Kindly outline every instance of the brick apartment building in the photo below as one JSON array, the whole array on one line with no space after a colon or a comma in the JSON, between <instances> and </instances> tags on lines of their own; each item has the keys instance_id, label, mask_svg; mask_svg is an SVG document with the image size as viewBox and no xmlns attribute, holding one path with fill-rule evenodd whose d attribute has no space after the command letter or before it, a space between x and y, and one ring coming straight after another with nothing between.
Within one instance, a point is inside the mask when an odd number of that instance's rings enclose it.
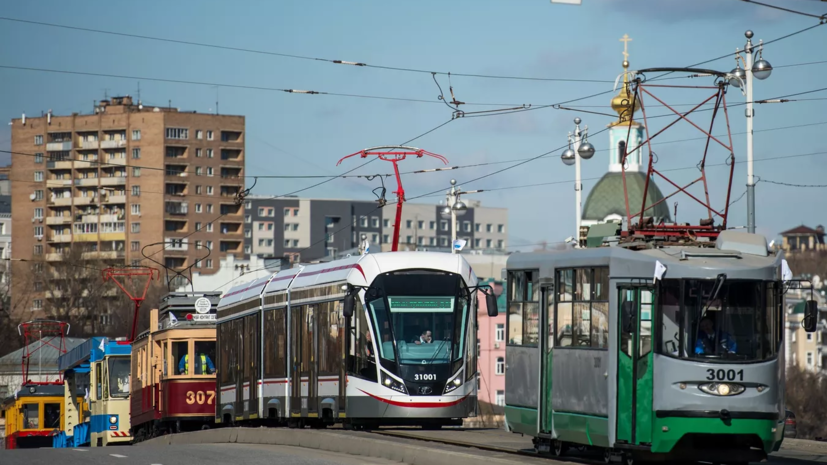
<instances>
[{"instance_id":1,"label":"brick apartment building","mask_svg":"<svg viewBox=\"0 0 827 465\"><path fill-rule=\"evenodd\" d=\"M28 293L12 292L12 308L20 309L13 301L26 298L33 317L44 307L45 299L60 299L60 278L42 264L54 264L81 249L81 260L98 260L116 264L136 264L143 260L142 248L153 243L166 242L147 251L160 251L154 258L173 268L184 268L206 254L205 246L211 250L210 257L197 264L200 273L209 274L217 270L220 259L228 254L243 254L243 205L235 205L234 197L244 187L245 121L243 116L205 114L134 104L130 96L101 100L92 114L61 116L23 117L12 120L12 207L13 257L35 262L35 269L13 274L13 284L35 280L33 291Z\"/></svg>"}]
</instances>

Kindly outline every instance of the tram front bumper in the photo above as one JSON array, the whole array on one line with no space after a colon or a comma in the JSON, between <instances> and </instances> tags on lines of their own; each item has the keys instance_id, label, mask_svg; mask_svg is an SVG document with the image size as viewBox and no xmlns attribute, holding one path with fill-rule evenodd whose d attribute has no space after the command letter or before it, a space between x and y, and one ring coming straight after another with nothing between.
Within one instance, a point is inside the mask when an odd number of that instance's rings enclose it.
<instances>
[{"instance_id":1,"label":"tram front bumper","mask_svg":"<svg viewBox=\"0 0 827 465\"><path fill-rule=\"evenodd\" d=\"M398 418L447 419L460 419L469 417L475 410L477 398L471 395L463 396L444 396L436 398L411 396L385 396L366 395L349 397L347 401L347 418L359 418L387 419Z\"/></svg>"},{"instance_id":2,"label":"tram front bumper","mask_svg":"<svg viewBox=\"0 0 827 465\"><path fill-rule=\"evenodd\" d=\"M720 453L726 450L743 452L752 450L760 453L764 457L779 447L783 433L783 424L775 420L763 419L735 419L725 420L718 418L690 418L666 417L664 418L654 418L651 452L665 454L680 451L681 455L687 452L693 455L703 452L711 452Z\"/></svg>"}]
</instances>

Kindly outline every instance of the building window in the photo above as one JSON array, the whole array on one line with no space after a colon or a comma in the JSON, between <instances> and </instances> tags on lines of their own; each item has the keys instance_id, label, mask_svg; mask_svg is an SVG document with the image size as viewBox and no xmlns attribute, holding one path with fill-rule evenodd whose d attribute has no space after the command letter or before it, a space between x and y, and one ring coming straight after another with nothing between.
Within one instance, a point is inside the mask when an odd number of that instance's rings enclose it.
<instances>
[{"instance_id":1,"label":"building window","mask_svg":"<svg viewBox=\"0 0 827 465\"><path fill-rule=\"evenodd\" d=\"M417 245L424 245L424 237L420 236L418 237L417 238Z\"/></svg>"},{"instance_id":2,"label":"building window","mask_svg":"<svg viewBox=\"0 0 827 465\"><path fill-rule=\"evenodd\" d=\"M269 231L273 231L274 229L274 224L272 223L268 223L267 226L267 230ZM294 224L294 229L292 230L297 230L299 225L298 224Z\"/></svg>"},{"instance_id":3,"label":"building window","mask_svg":"<svg viewBox=\"0 0 827 465\"><path fill-rule=\"evenodd\" d=\"M438 239L440 239L440 246L445 247L449 246L448 245L448 238L444 236L442 236Z\"/></svg>"},{"instance_id":4,"label":"building window","mask_svg":"<svg viewBox=\"0 0 827 465\"><path fill-rule=\"evenodd\" d=\"M413 236L406 236L406 240L405 243L408 244L413 244Z\"/></svg>"},{"instance_id":5,"label":"building window","mask_svg":"<svg viewBox=\"0 0 827 465\"><path fill-rule=\"evenodd\" d=\"M132 140L135 141L141 140L141 131L139 130L132 130Z\"/></svg>"},{"instance_id":6,"label":"building window","mask_svg":"<svg viewBox=\"0 0 827 465\"><path fill-rule=\"evenodd\" d=\"M209 148L207 150L207 158L214 158L214 153L213 149Z\"/></svg>"},{"instance_id":7,"label":"building window","mask_svg":"<svg viewBox=\"0 0 827 465\"><path fill-rule=\"evenodd\" d=\"M203 131L201 130L196 130L195 135L196 133L196 139L200 139L199 140L203 138Z\"/></svg>"},{"instance_id":8,"label":"building window","mask_svg":"<svg viewBox=\"0 0 827 465\"><path fill-rule=\"evenodd\" d=\"M498 357L496 361L495 374L498 375L504 375L505 373L505 361L503 357Z\"/></svg>"},{"instance_id":9,"label":"building window","mask_svg":"<svg viewBox=\"0 0 827 465\"><path fill-rule=\"evenodd\" d=\"M212 167L207 167L207 176L214 176L214 168Z\"/></svg>"},{"instance_id":10,"label":"building window","mask_svg":"<svg viewBox=\"0 0 827 465\"><path fill-rule=\"evenodd\" d=\"M43 190L35 190L35 200L43 200Z\"/></svg>"},{"instance_id":11,"label":"building window","mask_svg":"<svg viewBox=\"0 0 827 465\"><path fill-rule=\"evenodd\" d=\"M132 176L135 177L140 177L141 175L141 168L139 167L133 167L132 170Z\"/></svg>"},{"instance_id":12,"label":"building window","mask_svg":"<svg viewBox=\"0 0 827 465\"><path fill-rule=\"evenodd\" d=\"M434 246L435 244L435 237L429 237L429 245Z\"/></svg>"},{"instance_id":13,"label":"building window","mask_svg":"<svg viewBox=\"0 0 827 465\"><path fill-rule=\"evenodd\" d=\"M199 166L196 166L195 173L196 176L200 176L203 175L203 167Z\"/></svg>"},{"instance_id":14,"label":"building window","mask_svg":"<svg viewBox=\"0 0 827 465\"><path fill-rule=\"evenodd\" d=\"M436 228L436 222L434 221L430 221L429 224L429 229L431 230L435 230Z\"/></svg>"},{"instance_id":15,"label":"building window","mask_svg":"<svg viewBox=\"0 0 827 465\"><path fill-rule=\"evenodd\" d=\"M267 211L267 216L270 217L274 217L274 209L272 208L268 208Z\"/></svg>"},{"instance_id":16,"label":"building window","mask_svg":"<svg viewBox=\"0 0 827 465\"><path fill-rule=\"evenodd\" d=\"M131 251L139 251L140 249L140 242L136 241L132 241L131 244Z\"/></svg>"},{"instance_id":17,"label":"building window","mask_svg":"<svg viewBox=\"0 0 827 465\"><path fill-rule=\"evenodd\" d=\"M135 196L140 196L140 186L136 185L137 186L132 186L132 195Z\"/></svg>"},{"instance_id":18,"label":"building window","mask_svg":"<svg viewBox=\"0 0 827 465\"><path fill-rule=\"evenodd\" d=\"M293 240L292 241L292 246L295 248L299 247L299 241L295 239Z\"/></svg>"},{"instance_id":19,"label":"building window","mask_svg":"<svg viewBox=\"0 0 827 465\"><path fill-rule=\"evenodd\" d=\"M132 204L131 209L132 214L135 215L140 215L141 213L141 208L140 204Z\"/></svg>"},{"instance_id":20,"label":"building window","mask_svg":"<svg viewBox=\"0 0 827 465\"><path fill-rule=\"evenodd\" d=\"M364 216L361 216L359 219L360 226L363 227L367 227L368 225L368 218Z\"/></svg>"},{"instance_id":21,"label":"building window","mask_svg":"<svg viewBox=\"0 0 827 465\"><path fill-rule=\"evenodd\" d=\"M503 249L504 247L504 241L502 240L498 240L497 243L497 248L499 249Z\"/></svg>"},{"instance_id":22,"label":"building window","mask_svg":"<svg viewBox=\"0 0 827 465\"><path fill-rule=\"evenodd\" d=\"M35 208L34 211L34 217L40 219L44 218L43 217L43 212L44 212L43 208Z\"/></svg>"},{"instance_id":23,"label":"building window","mask_svg":"<svg viewBox=\"0 0 827 465\"><path fill-rule=\"evenodd\" d=\"M138 222L134 222L132 223L131 224L131 232L134 233L140 233L140 223Z\"/></svg>"},{"instance_id":24,"label":"building window","mask_svg":"<svg viewBox=\"0 0 827 465\"><path fill-rule=\"evenodd\" d=\"M258 223L257 226L259 231L263 231L264 229L264 224L262 223ZM286 224L285 226L287 226Z\"/></svg>"},{"instance_id":25,"label":"building window","mask_svg":"<svg viewBox=\"0 0 827 465\"><path fill-rule=\"evenodd\" d=\"M43 145L43 135L35 135L34 138L34 145Z\"/></svg>"},{"instance_id":26,"label":"building window","mask_svg":"<svg viewBox=\"0 0 827 465\"><path fill-rule=\"evenodd\" d=\"M267 239L266 244L268 247L272 247L273 245L273 241L274 243L273 239Z\"/></svg>"},{"instance_id":27,"label":"building window","mask_svg":"<svg viewBox=\"0 0 827 465\"><path fill-rule=\"evenodd\" d=\"M258 216L264 216L264 213L265 209L260 207L259 209L258 207Z\"/></svg>"},{"instance_id":28,"label":"building window","mask_svg":"<svg viewBox=\"0 0 827 465\"><path fill-rule=\"evenodd\" d=\"M212 250L213 243L211 242L213 241L206 241L206 247L208 250Z\"/></svg>"},{"instance_id":29,"label":"building window","mask_svg":"<svg viewBox=\"0 0 827 465\"><path fill-rule=\"evenodd\" d=\"M188 128L166 128L166 139L188 139Z\"/></svg>"},{"instance_id":30,"label":"building window","mask_svg":"<svg viewBox=\"0 0 827 465\"><path fill-rule=\"evenodd\" d=\"M213 232L213 223L207 223L206 228L207 232Z\"/></svg>"},{"instance_id":31,"label":"building window","mask_svg":"<svg viewBox=\"0 0 827 465\"><path fill-rule=\"evenodd\" d=\"M43 289L43 283L40 281L38 281L34 283L34 291L37 292L41 292Z\"/></svg>"},{"instance_id":32,"label":"building window","mask_svg":"<svg viewBox=\"0 0 827 465\"><path fill-rule=\"evenodd\" d=\"M807 336L807 341L811 341L813 340L813 336L812 333L807 333L806 338Z\"/></svg>"},{"instance_id":33,"label":"building window","mask_svg":"<svg viewBox=\"0 0 827 465\"><path fill-rule=\"evenodd\" d=\"M388 228L390 225L389 219L383 219L383 227Z\"/></svg>"},{"instance_id":34,"label":"building window","mask_svg":"<svg viewBox=\"0 0 827 465\"><path fill-rule=\"evenodd\" d=\"M286 239L284 241L284 247L290 247L290 240Z\"/></svg>"},{"instance_id":35,"label":"building window","mask_svg":"<svg viewBox=\"0 0 827 465\"><path fill-rule=\"evenodd\" d=\"M505 339L505 324L499 323L496 326L495 342L503 342Z\"/></svg>"},{"instance_id":36,"label":"building window","mask_svg":"<svg viewBox=\"0 0 827 465\"><path fill-rule=\"evenodd\" d=\"M244 253L246 254L250 254L251 252L251 246L249 245L245 245L244 248Z\"/></svg>"},{"instance_id":37,"label":"building window","mask_svg":"<svg viewBox=\"0 0 827 465\"><path fill-rule=\"evenodd\" d=\"M43 172L41 171L35 171L34 174L34 181L37 182L42 182L43 180Z\"/></svg>"},{"instance_id":38,"label":"building window","mask_svg":"<svg viewBox=\"0 0 827 465\"><path fill-rule=\"evenodd\" d=\"M196 148L195 151L195 155L197 158L201 158L202 156L202 149L200 148Z\"/></svg>"},{"instance_id":39,"label":"building window","mask_svg":"<svg viewBox=\"0 0 827 465\"><path fill-rule=\"evenodd\" d=\"M474 240L474 248L480 248L481 243L481 239L477 238L475 239Z\"/></svg>"},{"instance_id":40,"label":"building window","mask_svg":"<svg viewBox=\"0 0 827 465\"><path fill-rule=\"evenodd\" d=\"M35 164L43 163L43 153L35 153L34 162Z\"/></svg>"},{"instance_id":41,"label":"building window","mask_svg":"<svg viewBox=\"0 0 827 465\"><path fill-rule=\"evenodd\" d=\"M195 225L195 230L198 231L202 229L202 223L200 222L196 222Z\"/></svg>"},{"instance_id":42,"label":"building window","mask_svg":"<svg viewBox=\"0 0 827 465\"><path fill-rule=\"evenodd\" d=\"M505 391L503 390L497 390L496 393L496 397L495 401L496 405L501 406L505 406Z\"/></svg>"},{"instance_id":43,"label":"building window","mask_svg":"<svg viewBox=\"0 0 827 465\"><path fill-rule=\"evenodd\" d=\"M207 187L206 191L207 195L213 195L213 186L205 186Z\"/></svg>"},{"instance_id":44,"label":"building window","mask_svg":"<svg viewBox=\"0 0 827 465\"><path fill-rule=\"evenodd\" d=\"M414 226L411 224L413 224L412 220L407 220L406 223L406 228L410 229Z\"/></svg>"},{"instance_id":45,"label":"building window","mask_svg":"<svg viewBox=\"0 0 827 465\"><path fill-rule=\"evenodd\" d=\"M808 366L813 366L813 352L807 352L806 355L807 361L806 359L807 365Z\"/></svg>"},{"instance_id":46,"label":"building window","mask_svg":"<svg viewBox=\"0 0 827 465\"><path fill-rule=\"evenodd\" d=\"M467 221L466 221L464 222L463 223L463 231L466 232L471 232L471 222Z\"/></svg>"},{"instance_id":47,"label":"building window","mask_svg":"<svg viewBox=\"0 0 827 465\"><path fill-rule=\"evenodd\" d=\"M284 216L287 217L290 215L290 210L292 209L286 208L284 210Z\"/></svg>"},{"instance_id":48,"label":"building window","mask_svg":"<svg viewBox=\"0 0 827 465\"><path fill-rule=\"evenodd\" d=\"M481 230L481 225L480 223L476 223L475 226L475 232L480 232Z\"/></svg>"},{"instance_id":49,"label":"building window","mask_svg":"<svg viewBox=\"0 0 827 465\"><path fill-rule=\"evenodd\" d=\"M390 241L389 235L383 235L383 243L388 244Z\"/></svg>"},{"instance_id":50,"label":"building window","mask_svg":"<svg viewBox=\"0 0 827 465\"><path fill-rule=\"evenodd\" d=\"M202 204L198 203L196 204L195 205L195 212L198 213L202 213Z\"/></svg>"},{"instance_id":51,"label":"building window","mask_svg":"<svg viewBox=\"0 0 827 465\"><path fill-rule=\"evenodd\" d=\"M244 232L244 237L247 238L251 238L251 230L247 229L245 229Z\"/></svg>"},{"instance_id":52,"label":"building window","mask_svg":"<svg viewBox=\"0 0 827 465\"><path fill-rule=\"evenodd\" d=\"M205 267L208 268L212 268L213 266L213 260L211 259L206 259L205 262Z\"/></svg>"},{"instance_id":53,"label":"building window","mask_svg":"<svg viewBox=\"0 0 827 465\"><path fill-rule=\"evenodd\" d=\"M377 234L372 234L371 239L371 240L373 243L377 243L379 235Z\"/></svg>"},{"instance_id":54,"label":"building window","mask_svg":"<svg viewBox=\"0 0 827 465\"><path fill-rule=\"evenodd\" d=\"M499 224L497 227L497 232L500 233L504 233L504 226L503 224Z\"/></svg>"},{"instance_id":55,"label":"building window","mask_svg":"<svg viewBox=\"0 0 827 465\"><path fill-rule=\"evenodd\" d=\"M208 130L207 133L207 140L212 140L214 139L214 135L212 130Z\"/></svg>"},{"instance_id":56,"label":"building window","mask_svg":"<svg viewBox=\"0 0 827 465\"><path fill-rule=\"evenodd\" d=\"M141 157L141 149L139 148L133 148L132 151L132 159L140 159Z\"/></svg>"},{"instance_id":57,"label":"building window","mask_svg":"<svg viewBox=\"0 0 827 465\"><path fill-rule=\"evenodd\" d=\"M441 220L440 223L440 229L443 231L448 231L448 221L446 220Z\"/></svg>"},{"instance_id":58,"label":"building window","mask_svg":"<svg viewBox=\"0 0 827 465\"><path fill-rule=\"evenodd\" d=\"M43 307L43 301L40 299L34 299L32 305L33 310L41 310Z\"/></svg>"},{"instance_id":59,"label":"building window","mask_svg":"<svg viewBox=\"0 0 827 465\"><path fill-rule=\"evenodd\" d=\"M207 213L212 213L213 211L213 204L207 204Z\"/></svg>"},{"instance_id":60,"label":"building window","mask_svg":"<svg viewBox=\"0 0 827 465\"><path fill-rule=\"evenodd\" d=\"M491 239L487 239L486 242L486 248L489 248L489 250L492 246L492 241Z\"/></svg>"},{"instance_id":61,"label":"building window","mask_svg":"<svg viewBox=\"0 0 827 465\"><path fill-rule=\"evenodd\" d=\"M380 224L379 218L377 217L372 217L371 220L371 226L374 228L378 228Z\"/></svg>"},{"instance_id":62,"label":"building window","mask_svg":"<svg viewBox=\"0 0 827 465\"><path fill-rule=\"evenodd\" d=\"M258 241L258 246L264 246L264 244L265 240L262 238L261 237Z\"/></svg>"},{"instance_id":63,"label":"building window","mask_svg":"<svg viewBox=\"0 0 827 465\"><path fill-rule=\"evenodd\" d=\"M34 236L37 237L42 237L43 235L43 226L35 226L34 229Z\"/></svg>"},{"instance_id":64,"label":"building window","mask_svg":"<svg viewBox=\"0 0 827 465\"><path fill-rule=\"evenodd\" d=\"M491 224L487 224L486 227L486 232L491 233L493 230L493 225Z\"/></svg>"},{"instance_id":65,"label":"building window","mask_svg":"<svg viewBox=\"0 0 827 465\"><path fill-rule=\"evenodd\" d=\"M252 222L251 215L245 215L245 223L250 223Z\"/></svg>"}]
</instances>

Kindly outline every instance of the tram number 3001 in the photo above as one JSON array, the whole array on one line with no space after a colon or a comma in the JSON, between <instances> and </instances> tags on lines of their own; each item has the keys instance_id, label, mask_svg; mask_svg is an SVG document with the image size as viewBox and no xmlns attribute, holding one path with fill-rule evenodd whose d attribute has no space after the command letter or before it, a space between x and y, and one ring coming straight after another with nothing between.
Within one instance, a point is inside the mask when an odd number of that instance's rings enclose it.
<instances>
[{"instance_id":1,"label":"tram number 3001","mask_svg":"<svg viewBox=\"0 0 827 465\"><path fill-rule=\"evenodd\" d=\"M435 381L436 379L436 375L434 374L415 374L414 376L414 380L417 381Z\"/></svg>"},{"instance_id":2,"label":"tram number 3001","mask_svg":"<svg viewBox=\"0 0 827 465\"><path fill-rule=\"evenodd\" d=\"M716 370L714 369L707 369L707 380L714 381L736 381L734 380L743 381L744 379L744 373L742 369L737 371L732 369L727 370L721 369Z\"/></svg>"},{"instance_id":3,"label":"tram number 3001","mask_svg":"<svg viewBox=\"0 0 827 465\"><path fill-rule=\"evenodd\" d=\"M207 405L213 405L215 395L215 391L207 391L206 393L203 391L188 391L186 394L186 402L191 405L197 403L202 406L206 402Z\"/></svg>"}]
</instances>

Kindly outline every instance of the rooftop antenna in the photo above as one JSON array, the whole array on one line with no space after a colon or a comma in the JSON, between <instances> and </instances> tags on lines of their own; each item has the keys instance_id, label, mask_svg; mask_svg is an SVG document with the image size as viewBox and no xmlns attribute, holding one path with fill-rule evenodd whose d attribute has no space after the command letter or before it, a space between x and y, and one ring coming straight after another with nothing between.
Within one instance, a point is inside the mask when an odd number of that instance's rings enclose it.
<instances>
[{"instance_id":1,"label":"rooftop antenna","mask_svg":"<svg viewBox=\"0 0 827 465\"><path fill-rule=\"evenodd\" d=\"M141 94L140 81L138 81L137 86L137 97L139 104L141 101Z\"/></svg>"},{"instance_id":2,"label":"rooftop antenna","mask_svg":"<svg viewBox=\"0 0 827 465\"><path fill-rule=\"evenodd\" d=\"M214 114L218 115L219 113L219 92L220 88L219 86L215 86L216 92L216 113Z\"/></svg>"}]
</instances>

